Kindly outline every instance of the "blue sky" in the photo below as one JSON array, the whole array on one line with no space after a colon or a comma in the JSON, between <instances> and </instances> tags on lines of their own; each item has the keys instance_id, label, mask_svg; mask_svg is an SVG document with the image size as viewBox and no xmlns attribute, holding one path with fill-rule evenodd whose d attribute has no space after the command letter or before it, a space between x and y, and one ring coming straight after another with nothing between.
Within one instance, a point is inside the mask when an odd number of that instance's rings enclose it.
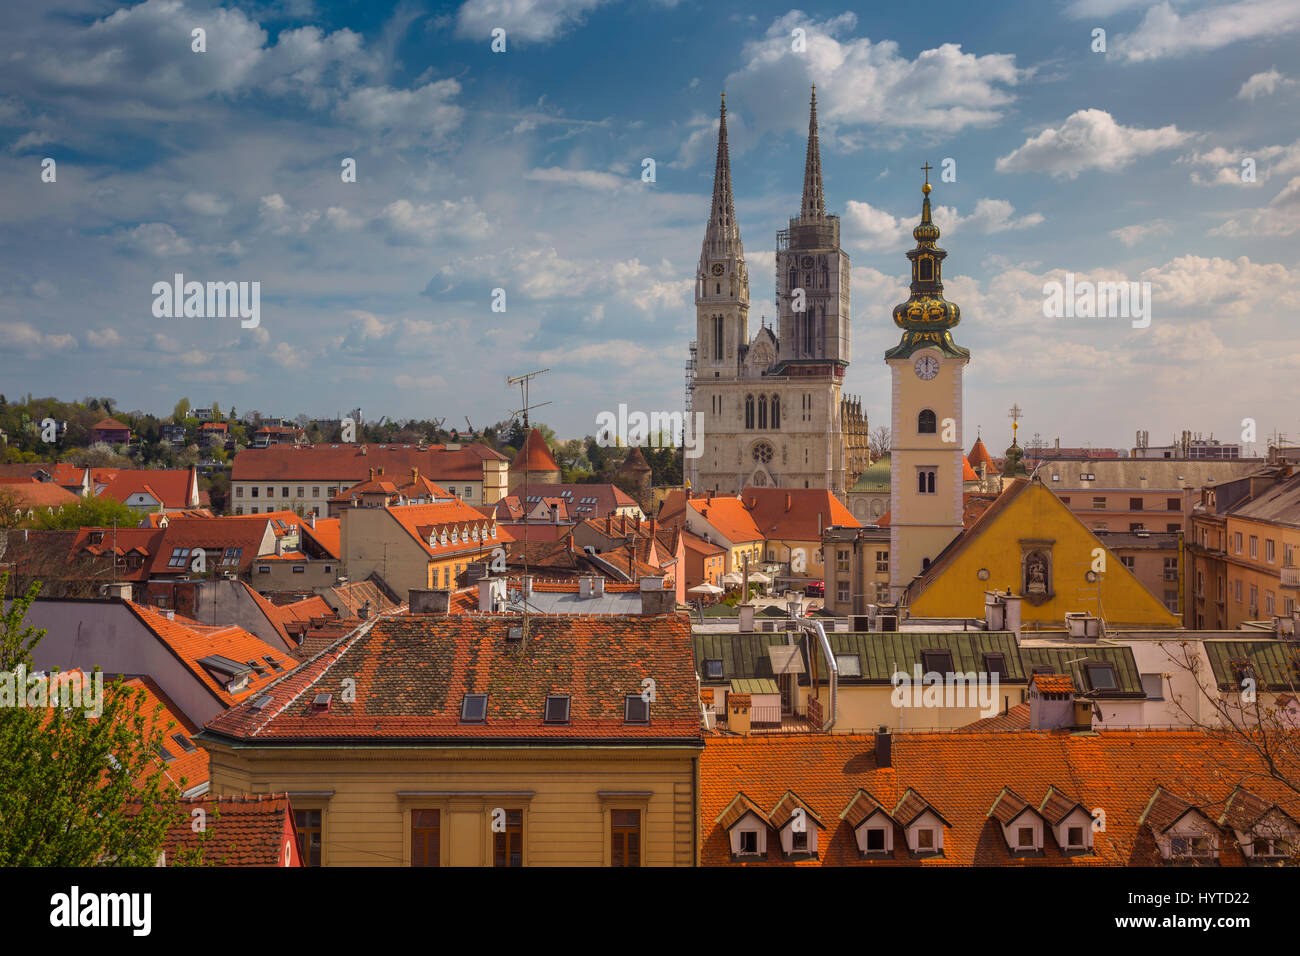
<instances>
[{"instance_id":1,"label":"blue sky","mask_svg":"<svg viewBox=\"0 0 1300 956\"><path fill-rule=\"evenodd\" d=\"M966 378L966 445L978 426L994 449L1005 447L1012 401L1025 408L1024 433L1073 444L1130 446L1139 427L1160 443L1184 427L1235 440L1244 417L1300 440L1300 6L1290 0L1150 3L1125 0L849 6L652 0L473 0L460 4L55 1L8 10L0 48L0 392L115 396L124 407L168 412L178 397L283 415L346 412L491 423L518 406L505 376L548 366L532 397L554 402L539 415L565 437L593 433L600 409L676 410L695 321L691 287L708 209L719 91L727 89L738 214L752 279L751 333L771 307L774 234L799 205L810 83L817 83L827 199L852 259L853 361L846 380L874 422L888 422L885 350L898 339L889 310L905 297L906 251L919 209L920 164L956 160L956 181L935 183L948 295L964 312L955 338L974 353ZM1042 285L1063 276L1152 283L1153 322L1044 318ZM243 330L236 319L154 318L152 286L178 272L188 280L261 282L261 327ZM340 181L343 158L357 160L357 183ZM206 30L207 52L191 52L192 28ZM506 30L506 53L491 52L491 30ZM43 158L56 160L57 182L41 182ZM491 311L493 288L506 289L506 312ZM1241 182L1241 159L1255 159L1255 182ZM640 181L645 157L655 159L657 182ZM1093 29L1106 30L1106 53L1091 51ZM805 31L806 50L793 50L793 30Z\"/></svg>"}]
</instances>

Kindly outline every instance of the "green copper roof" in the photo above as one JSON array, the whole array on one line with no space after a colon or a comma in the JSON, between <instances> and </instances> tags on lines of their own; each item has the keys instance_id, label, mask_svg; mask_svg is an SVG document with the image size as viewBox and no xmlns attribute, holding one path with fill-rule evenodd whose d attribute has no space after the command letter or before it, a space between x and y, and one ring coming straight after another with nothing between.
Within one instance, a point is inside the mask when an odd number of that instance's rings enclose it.
<instances>
[{"instance_id":1,"label":"green copper roof","mask_svg":"<svg viewBox=\"0 0 1300 956\"><path fill-rule=\"evenodd\" d=\"M874 491L889 492L891 488L890 456L887 452L878 459L867 469L863 472L849 493L870 492Z\"/></svg>"}]
</instances>

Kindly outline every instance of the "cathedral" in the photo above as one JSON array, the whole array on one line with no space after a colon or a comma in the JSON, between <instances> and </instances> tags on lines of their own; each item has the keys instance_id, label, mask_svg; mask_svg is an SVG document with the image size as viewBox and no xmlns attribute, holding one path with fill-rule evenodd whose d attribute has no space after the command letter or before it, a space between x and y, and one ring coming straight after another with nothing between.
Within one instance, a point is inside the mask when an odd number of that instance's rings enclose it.
<instances>
[{"instance_id":1,"label":"cathedral","mask_svg":"<svg viewBox=\"0 0 1300 956\"><path fill-rule=\"evenodd\" d=\"M827 214L823 190L814 87L812 95L801 209L776 236L776 323L763 322L751 338L749 327L749 279L735 210L728 148L725 95L721 107L712 206L698 264L695 293L697 333L688 367L687 412L702 414L701 455L686 462L693 489L733 495L748 486L828 489L842 499L868 465L867 422L859 400L842 394L842 383L850 358L850 268L848 255L840 246L840 218Z\"/></svg>"}]
</instances>

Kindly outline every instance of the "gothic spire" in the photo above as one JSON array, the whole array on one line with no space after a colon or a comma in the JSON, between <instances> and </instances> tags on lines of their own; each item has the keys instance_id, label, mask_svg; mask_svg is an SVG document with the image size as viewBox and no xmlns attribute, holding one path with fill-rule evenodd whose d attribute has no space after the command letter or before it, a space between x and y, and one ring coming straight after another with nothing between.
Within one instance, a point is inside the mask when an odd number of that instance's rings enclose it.
<instances>
[{"instance_id":1,"label":"gothic spire","mask_svg":"<svg viewBox=\"0 0 1300 956\"><path fill-rule=\"evenodd\" d=\"M821 169L817 119L815 85L812 90L808 139L801 211L801 219L824 218L826 214Z\"/></svg>"},{"instance_id":2,"label":"gothic spire","mask_svg":"<svg viewBox=\"0 0 1300 956\"><path fill-rule=\"evenodd\" d=\"M714 256L744 255L738 224L736 222L729 156L725 96L723 92L721 106L711 213L704 244L704 254Z\"/></svg>"}]
</instances>

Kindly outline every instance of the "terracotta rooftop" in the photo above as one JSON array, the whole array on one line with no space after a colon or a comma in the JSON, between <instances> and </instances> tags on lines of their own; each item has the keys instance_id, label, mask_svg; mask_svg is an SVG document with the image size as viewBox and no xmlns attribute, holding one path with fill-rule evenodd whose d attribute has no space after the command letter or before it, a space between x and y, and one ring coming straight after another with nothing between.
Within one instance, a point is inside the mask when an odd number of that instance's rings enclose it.
<instances>
[{"instance_id":1,"label":"terracotta rooftop","mask_svg":"<svg viewBox=\"0 0 1300 956\"><path fill-rule=\"evenodd\" d=\"M270 744L318 740L358 743L513 741L588 741L608 743L698 742L702 737L692 668L689 621L679 616L625 617L542 616L533 619L530 636L524 641L519 618L471 616L405 615L383 618L363 628L268 690L271 701L259 712L252 701L218 716L208 724L207 734ZM657 682L657 701L651 704L649 724L625 721L625 696L640 693L646 676ZM461 720L465 694L487 694L486 719L478 723ZM569 719L562 723L543 720L547 695L569 695ZM327 708L314 705L321 694L333 695ZM353 682L354 694L343 695L344 679Z\"/></svg>"},{"instance_id":2,"label":"terracotta rooftop","mask_svg":"<svg viewBox=\"0 0 1300 956\"><path fill-rule=\"evenodd\" d=\"M412 467L436 481L460 480L483 481L484 460L506 461L505 457L483 444L468 444L454 450L439 446L422 446L405 444L362 444L276 445L261 449L246 449L235 456L231 474L232 482L297 480L339 481L354 484L366 479L370 468L384 467L388 475L405 475Z\"/></svg>"},{"instance_id":3,"label":"terracotta rooftop","mask_svg":"<svg viewBox=\"0 0 1300 956\"><path fill-rule=\"evenodd\" d=\"M239 796L208 796L181 801L181 819L168 830L163 845L167 865L173 865L178 853L202 849L204 865L223 867L277 867L299 864L296 843L297 836L288 793ZM194 809L203 810L204 833L194 832Z\"/></svg>"},{"instance_id":4,"label":"terracotta rooftop","mask_svg":"<svg viewBox=\"0 0 1300 956\"><path fill-rule=\"evenodd\" d=\"M552 472L559 473L561 469L550 451L539 429L532 429L528 434L523 444L510 465L511 472L532 472L543 473Z\"/></svg>"}]
</instances>

